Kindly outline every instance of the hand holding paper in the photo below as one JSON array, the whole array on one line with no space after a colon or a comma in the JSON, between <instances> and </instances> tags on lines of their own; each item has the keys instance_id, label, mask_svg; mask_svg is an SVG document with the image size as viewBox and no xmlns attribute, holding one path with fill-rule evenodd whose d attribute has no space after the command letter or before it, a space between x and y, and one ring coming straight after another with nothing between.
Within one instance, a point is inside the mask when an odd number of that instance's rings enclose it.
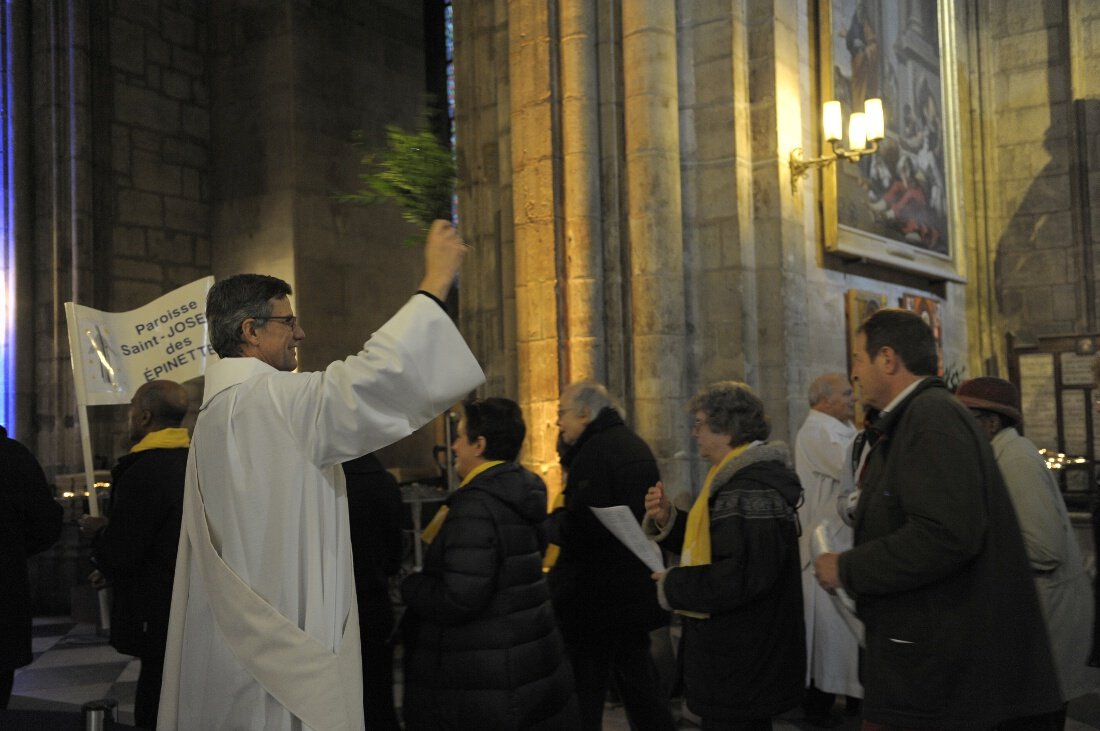
<instances>
[{"instance_id":1,"label":"hand holding paper","mask_svg":"<svg viewBox=\"0 0 1100 731\"><path fill-rule=\"evenodd\" d=\"M660 547L645 536L635 516L627 506L621 505L603 508L592 507L591 509L600 522L650 569L654 572L663 572L665 569ZM649 501L647 494L647 506Z\"/></svg>"}]
</instances>

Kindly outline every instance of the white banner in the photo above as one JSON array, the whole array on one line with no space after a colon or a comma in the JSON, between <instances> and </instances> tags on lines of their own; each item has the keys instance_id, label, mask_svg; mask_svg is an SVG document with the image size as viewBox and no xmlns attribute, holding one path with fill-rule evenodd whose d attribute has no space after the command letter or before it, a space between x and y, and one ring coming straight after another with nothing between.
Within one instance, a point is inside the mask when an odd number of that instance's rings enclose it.
<instances>
[{"instance_id":1,"label":"white banner","mask_svg":"<svg viewBox=\"0 0 1100 731\"><path fill-rule=\"evenodd\" d=\"M151 380L166 379L181 383L203 375L208 364L218 358L208 343L205 309L206 296L214 281L214 276L209 276L177 289L137 309L121 313L108 313L70 302L65 304L77 399L81 405L128 404L138 386Z\"/></svg>"}]
</instances>

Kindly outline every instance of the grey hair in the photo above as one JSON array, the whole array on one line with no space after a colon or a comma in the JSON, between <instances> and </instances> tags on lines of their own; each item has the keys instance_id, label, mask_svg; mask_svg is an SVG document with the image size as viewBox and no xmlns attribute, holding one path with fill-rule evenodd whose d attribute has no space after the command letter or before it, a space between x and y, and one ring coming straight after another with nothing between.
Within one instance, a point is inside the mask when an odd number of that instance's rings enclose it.
<instances>
[{"instance_id":1,"label":"grey hair","mask_svg":"<svg viewBox=\"0 0 1100 731\"><path fill-rule=\"evenodd\" d=\"M836 394L835 386L838 382L847 383L847 377L841 373L826 373L816 378L811 384L808 393L808 399L810 407L812 407Z\"/></svg>"},{"instance_id":2,"label":"grey hair","mask_svg":"<svg viewBox=\"0 0 1100 731\"><path fill-rule=\"evenodd\" d=\"M216 283L208 292L206 314L212 348L221 358L240 356L243 321L249 318L265 319L271 315L272 307L270 300L282 298L292 293L290 285L281 279L265 275L251 274L238 274Z\"/></svg>"},{"instance_id":3,"label":"grey hair","mask_svg":"<svg viewBox=\"0 0 1100 731\"><path fill-rule=\"evenodd\" d=\"M568 386L565 393L569 398L569 406L578 409L586 409L593 419L604 409L609 407L615 410L620 416L625 418L622 408L613 400L605 386L595 381L589 380L574 382Z\"/></svg>"},{"instance_id":4,"label":"grey hair","mask_svg":"<svg viewBox=\"0 0 1100 731\"><path fill-rule=\"evenodd\" d=\"M713 433L729 435L731 447L748 442L767 439L770 433L770 424L764 412L764 404L747 384L735 381L721 381L706 386L694 395L689 403L688 410L692 413L704 411L707 426Z\"/></svg>"}]
</instances>

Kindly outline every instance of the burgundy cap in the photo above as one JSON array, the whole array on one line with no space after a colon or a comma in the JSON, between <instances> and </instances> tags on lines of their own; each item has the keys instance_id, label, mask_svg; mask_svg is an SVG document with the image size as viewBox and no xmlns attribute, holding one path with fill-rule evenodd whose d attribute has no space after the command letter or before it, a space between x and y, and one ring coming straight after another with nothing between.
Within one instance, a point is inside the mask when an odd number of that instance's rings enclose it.
<instances>
[{"instance_id":1,"label":"burgundy cap","mask_svg":"<svg viewBox=\"0 0 1100 731\"><path fill-rule=\"evenodd\" d=\"M997 413L1007 417L1017 424L1022 423L1022 415L1019 409L1019 396L1017 388L1009 381L992 377L980 377L965 381L959 386L955 395L958 400L968 407L985 410Z\"/></svg>"}]
</instances>

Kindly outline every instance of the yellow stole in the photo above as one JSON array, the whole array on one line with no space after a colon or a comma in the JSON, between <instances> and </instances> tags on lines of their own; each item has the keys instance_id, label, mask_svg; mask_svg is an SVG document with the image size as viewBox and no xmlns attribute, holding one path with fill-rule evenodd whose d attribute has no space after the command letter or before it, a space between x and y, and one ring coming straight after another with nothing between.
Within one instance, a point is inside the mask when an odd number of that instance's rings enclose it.
<instances>
[{"instance_id":1,"label":"yellow stole","mask_svg":"<svg viewBox=\"0 0 1100 731\"><path fill-rule=\"evenodd\" d=\"M421 533L421 539L424 543L429 544L433 541L440 529L449 511L449 507L443 504L433 518ZM484 462L473 469L465 476L459 486L460 489L468 484L478 475L493 467L504 463L503 461L498 460Z\"/></svg>"},{"instance_id":2,"label":"yellow stole","mask_svg":"<svg viewBox=\"0 0 1100 731\"><path fill-rule=\"evenodd\" d=\"M717 464L710 469L706 477L703 487L688 514L681 556L680 567L707 565L711 563L711 552L709 506L709 499L714 478L727 464L751 446L751 442L736 446ZM676 610L680 615L703 619L708 618L710 613Z\"/></svg>"},{"instance_id":3,"label":"yellow stole","mask_svg":"<svg viewBox=\"0 0 1100 731\"><path fill-rule=\"evenodd\" d=\"M549 543L546 550L543 561L542 566L544 572L550 571L556 563L560 554L560 546L557 544ZM547 513L551 513L555 510L564 506L564 487L555 497Z\"/></svg>"},{"instance_id":4,"label":"yellow stole","mask_svg":"<svg viewBox=\"0 0 1100 731\"><path fill-rule=\"evenodd\" d=\"M189 448L190 438L186 428L166 428L148 433L129 450L134 453L154 449Z\"/></svg>"}]
</instances>

